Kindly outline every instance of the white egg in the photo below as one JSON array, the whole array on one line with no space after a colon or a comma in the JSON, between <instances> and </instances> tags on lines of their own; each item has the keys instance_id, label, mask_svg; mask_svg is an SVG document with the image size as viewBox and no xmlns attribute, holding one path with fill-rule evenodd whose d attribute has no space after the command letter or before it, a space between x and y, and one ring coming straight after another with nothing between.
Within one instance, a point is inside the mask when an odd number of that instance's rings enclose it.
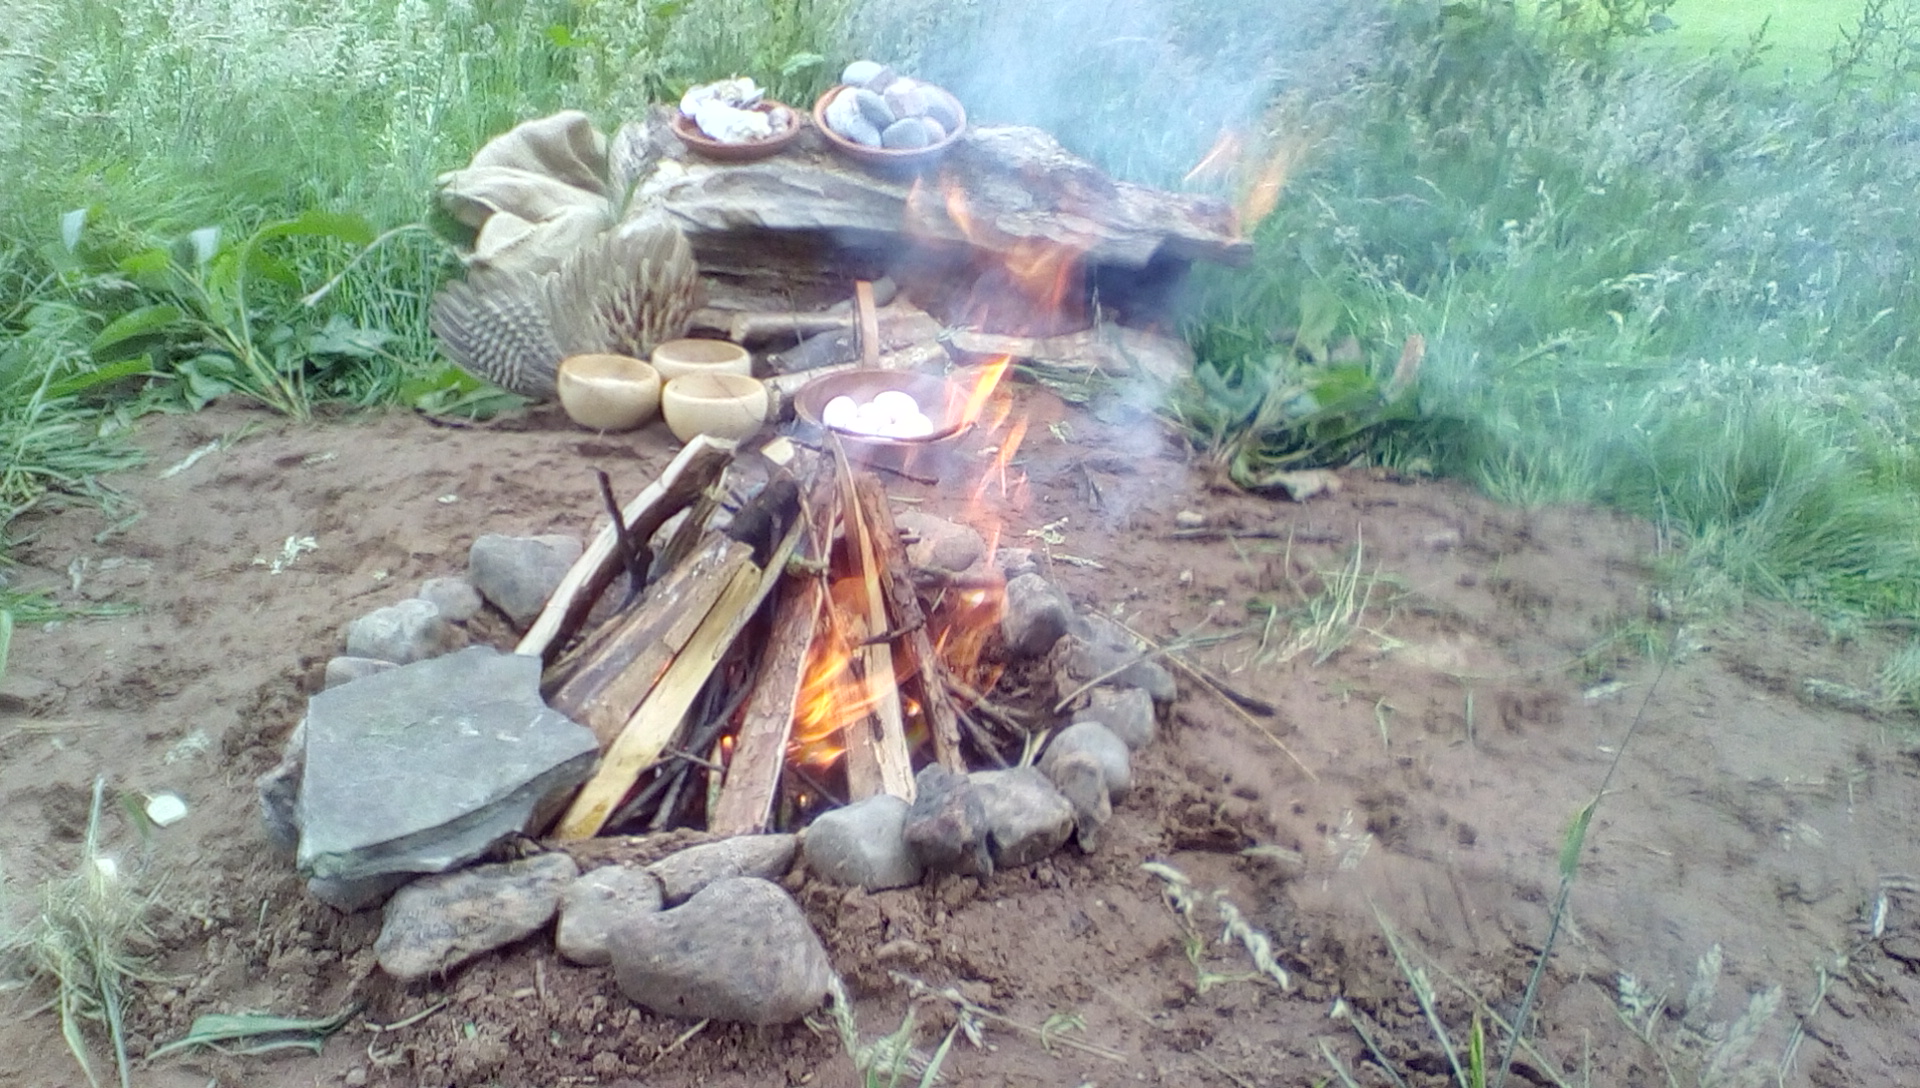
<instances>
[{"instance_id":1,"label":"white egg","mask_svg":"<svg viewBox=\"0 0 1920 1088\"><path fill-rule=\"evenodd\" d=\"M841 395L831 399L822 410L821 421L825 426L838 430L846 430L852 427L856 417L857 403L849 396Z\"/></svg>"},{"instance_id":2,"label":"white egg","mask_svg":"<svg viewBox=\"0 0 1920 1088\"><path fill-rule=\"evenodd\" d=\"M856 413L854 429L866 434L882 434L888 422L885 412L876 404L869 402L858 406Z\"/></svg>"},{"instance_id":3,"label":"white egg","mask_svg":"<svg viewBox=\"0 0 1920 1088\"><path fill-rule=\"evenodd\" d=\"M925 438L933 433L935 428L929 418L917 410L894 421L894 437L912 439Z\"/></svg>"},{"instance_id":4,"label":"white egg","mask_svg":"<svg viewBox=\"0 0 1920 1088\"><path fill-rule=\"evenodd\" d=\"M899 420L907 417L911 414L920 414L920 408L916 400L909 394L903 391L890 389L881 392L874 397L873 403L889 418Z\"/></svg>"}]
</instances>

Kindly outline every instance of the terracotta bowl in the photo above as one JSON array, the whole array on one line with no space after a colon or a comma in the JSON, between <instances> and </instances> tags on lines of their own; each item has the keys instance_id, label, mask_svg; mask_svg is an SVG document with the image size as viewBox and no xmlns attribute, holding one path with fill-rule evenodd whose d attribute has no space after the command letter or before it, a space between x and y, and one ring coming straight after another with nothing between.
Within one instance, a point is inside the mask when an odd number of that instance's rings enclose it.
<instances>
[{"instance_id":1,"label":"terracotta bowl","mask_svg":"<svg viewBox=\"0 0 1920 1088\"><path fill-rule=\"evenodd\" d=\"M937 161L956 143L967 127L965 108L954 97L943 89L927 84L928 89L945 96L959 113L960 123L943 141L924 148L906 149L873 148L853 141L832 130L825 118L827 108L836 96L850 88L842 83L831 88L818 99L813 109L814 124L824 139L837 151L858 161L877 166L914 167Z\"/></svg>"},{"instance_id":2,"label":"terracotta bowl","mask_svg":"<svg viewBox=\"0 0 1920 1088\"><path fill-rule=\"evenodd\" d=\"M954 437L967 428L963 417L967 392L954 382L934 376L905 371L866 370L862 369L825 376L804 386L793 397L794 414L809 423L824 427L823 414L827 403L839 396L848 396L859 402L866 402L885 391L896 390L912 396L922 411L935 424L933 433L917 438L898 438L834 429L848 443L877 447L890 446L908 447L929 445Z\"/></svg>"},{"instance_id":3,"label":"terracotta bowl","mask_svg":"<svg viewBox=\"0 0 1920 1088\"><path fill-rule=\"evenodd\" d=\"M661 401L661 377L649 363L629 356L612 354L583 354L563 359L557 368L556 385L559 399L568 416L580 426L603 431L624 431L640 426L653 417Z\"/></svg>"},{"instance_id":4,"label":"terracotta bowl","mask_svg":"<svg viewBox=\"0 0 1920 1088\"><path fill-rule=\"evenodd\" d=\"M664 381L696 373L728 373L751 377L751 356L744 348L729 341L712 339L686 338L667 341L657 346L651 354L651 363Z\"/></svg>"},{"instance_id":5,"label":"terracotta bowl","mask_svg":"<svg viewBox=\"0 0 1920 1088\"><path fill-rule=\"evenodd\" d=\"M753 108L761 112L783 111L790 117L786 129L766 139L743 143L727 143L711 139L695 124L694 120L675 110L670 121L671 130L684 144L701 156L717 161L734 162L752 161L772 156L793 143L803 130L802 115L790 106L773 100L764 100Z\"/></svg>"},{"instance_id":6,"label":"terracotta bowl","mask_svg":"<svg viewBox=\"0 0 1920 1088\"><path fill-rule=\"evenodd\" d=\"M740 440L758 432L770 410L767 389L758 379L734 373L693 373L669 380L662 389L661 407L669 428L680 441L687 442L700 433L722 439Z\"/></svg>"}]
</instances>

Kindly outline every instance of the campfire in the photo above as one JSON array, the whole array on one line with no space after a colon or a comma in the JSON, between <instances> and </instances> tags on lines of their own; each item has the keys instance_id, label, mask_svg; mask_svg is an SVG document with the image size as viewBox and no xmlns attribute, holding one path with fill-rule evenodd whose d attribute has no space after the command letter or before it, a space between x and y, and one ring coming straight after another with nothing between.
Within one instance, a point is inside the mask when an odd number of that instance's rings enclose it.
<instances>
[{"instance_id":1,"label":"campfire","mask_svg":"<svg viewBox=\"0 0 1920 1088\"><path fill-rule=\"evenodd\" d=\"M1098 378L1163 386L1192 366L1183 345L1153 328L1157 305L1193 259L1236 260L1247 248L1224 204L1113 182L1033 129L970 129L933 165L903 177L840 157L805 133L791 151L744 161L700 162L663 117L622 127L603 163L531 177L525 164L567 162L599 144L582 115L558 115L507 134L444 182L443 199L479 229L468 278L435 301L436 328L458 362L534 397L565 390L564 352L632 355L623 382L638 387L649 375L636 344L667 332L728 340L734 381L768 391L764 424L721 439L675 422L672 379L633 400L646 410L657 397L676 436L693 435L657 478L627 496L598 474L606 526L544 576L551 593L508 609L503 585L483 594L524 630L510 655L480 646L448 653L432 602L407 601L355 622L348 655L386 653L395 666L316 694L281 766L261 779L263 807L317 896L348 911L387 901L379 962L395 978L420 979L544 924L545 914L486 938L446 942L440 914L468 911L468 888L535 880L559 917L555 944L570 962L615 965L623 992L656 1011L766 1023L792 1019L819 1004L826 955L776 878L800 856L815 878L874 890L910 886L932 871L978 877L1038 862L1073 840L1092 851L1132 780L1130 752L1149 743L1176 690L1145 641L1096 613L1079 613L1024 549L1002 544L1040 530L1023 524L1026 381L1082 394ZM776 1000L750 986L725 1002L687 999L680 969L657 975L650 927L700 926L745 911L710 936L729 949L770 910L789 921L793 991ZM577 874L631 836L688 828L714 840L636 869ZM474 866L513 835L540 835L547 853L520 861ZM612 189L640 212L581 240L580 223L604 223ZM518 217L504 205L527 190L545 195ZM399 650L374 636L425 633ZM547 538L497 540L541 554Z\"/></svg>"},{"instance_id":2,"label":"campfire","mask_svg":"<svg viewBox=\"0 0 1920 1088\"><path fill-rule=\"evenodd\" d=\"M560 818L554 833L565 840L621 829L702 826L725 835L791 829L822 808L887 793L912 801L915 770L933 761L959 773L976 766L1004 767L1027 740L1019 715L996 704L993 693L1008 662L1002 634L1006 579L996 562L1003 506L1021 493L1013 461L1025 429L1002 385L1011 360L1003 357L944 382L957 432L933 442L888 441L806 425L737 450L703 439L688 445L655 484L621 509L576 565L516 650L548 662L542 687L552 707L590 727L606 750L600 767ZM970 461L977 470L945 490L957 517L985 539L983 553L967 572L913 567L882 474L927 472L936 460L946 470Z\"/></svg>"}]
</instances>

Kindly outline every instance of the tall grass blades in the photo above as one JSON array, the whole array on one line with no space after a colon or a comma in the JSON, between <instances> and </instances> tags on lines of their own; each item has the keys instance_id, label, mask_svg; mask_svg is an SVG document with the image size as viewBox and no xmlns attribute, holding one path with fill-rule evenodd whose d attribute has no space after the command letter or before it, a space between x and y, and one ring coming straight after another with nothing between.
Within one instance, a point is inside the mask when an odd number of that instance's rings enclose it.
<instances>
[{"instance_id":1,"label":"tall grass blades","mask_svg":"<svg viewBox=\"0 0 1920 1088\"><path fill-rule=\"evenodd\" d=\"M1896 110L1853 93L1804 94L1742 74L1737 57L1682 58L1614 32L1658 11L1570 1L1532 17L1527 6L1382 4L1378 52L1344 86L1311 90L1272 120L1315 135L1275 214L1260 227L1252 272L1208 274L1191 333L1202 361L1191 402L1175 410L1199 444L1232 450L1255 438L1282 449L1289 437L1248 407L1266 393L1357 367L1383 387L1408 336L1426 337L1415 420L1368 433L1361 456L1464 476L1513 501L1605 501L1665 522L1747 589L1838 612L1897 613L1920 605L1920 521L1911 433L1920 413L1920 273L1903 239L1920 236L1920 207L1898 195L1920 187L1912 95ZM1356 456L1351 446L1310 452L1336 463Z\"/></svg>"}]
</instances>

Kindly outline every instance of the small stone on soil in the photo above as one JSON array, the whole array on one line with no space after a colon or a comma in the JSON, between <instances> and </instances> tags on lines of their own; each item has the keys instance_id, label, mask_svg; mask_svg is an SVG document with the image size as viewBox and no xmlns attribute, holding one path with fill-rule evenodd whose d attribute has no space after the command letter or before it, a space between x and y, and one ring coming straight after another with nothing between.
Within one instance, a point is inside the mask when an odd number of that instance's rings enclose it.
<instances>
[{"instance_id":1,"label":"small stone on soil","mask_svg":"<svg viewBox=\"0 0 1920 1088\"><path fill-rule=\"evenodd\" d=\"M906 800L885 793L826 812L814 820L805 833L803 847L807 868L822 878L839 884L862 887L870 891L910 886L920 882L924 867L907 845L902 831L910 809Z\"/></svg>"},{"instance_id":2,"label":"small stone on soil","mask_svg":"<svg viewBox=\"0 0 1920 1088\"><path fill-rule=\"evenodd\" d=\"M583 550L579 539L564 535L546 535L534 537L511 537L489 533L475 540L469 555L469 580L482 596L504 612L515 625L523 629L539 616L547 601Z\"/></svg>"},{"instance_id":3,"label":"small stone on soil","mask_svg":"<svg viewBox=\"0 0 1920 1088\"><path fill-rule=\"evenodd\" d=\"M463 624L471 620L482 608L483 602L479 592L464 578L455 576L431 578L423 582L416 596L435 604L444 618L453 623Z\"/></svg>"},{"instance_id":4,"label":"small stone on soil","mask_svg":"<svg viewBox=\"0 0 1920 1088\"><path fill-rule=\"evenodd\" d=\"M605 966L611 960L608 944L612 931L632 917L660 912L664 903L660 881L647 871L611 864L588 872L568 885L561 898L555 944L562 958L586 966Z\"/></svg>"},{"instance_id":5,"label":"small stone on soil","mask_svg":"<svg viewBox=\"0 0 1920 1088\"><path fill-rule=\"evenodd\" d=\"M1092 758L1102 774L1106 788L1114 800L1122 799L1131 788L1131 771L1128 745L1105 724L1095 721L1081 720L1063 729L1049 744L1039 763L1041 770L1052 778L1052 763L1083 755Z\"/></svg>"},{"instance_id":6,"label":"small stone on soil","mask_svg":"<svg viewBox=\"0 0 1920 1088\"><path fill-rule=\"evenodd\" d=\"M618 986L629 999L657 1013L690 1019L708 1018L764 1025L794 1022L821 1007L833 975L826 951L801 910L777 884L754 878L729 878L714 882L679 908L631 919L611 933L609 945Z\"/></svg>"},{"instance_id":7,"label":"small stone on soil","mask_svg":"<svg viewBox=\"0 0 1920 1088\"><path fill-rule=\"evenodd\" d=\"M334 688L375 673L382 672L398 667L395 662L376 658L341 655L330 659L325 668L322 688Z\"/></svg>"},{"instance_id":8,"label":"small stone on soil","mask_svg":"<svg viewBox=\"0 0 1920 1088\"><path fill-rule=\"evenodd\" d=\"M1153 697L1139 687L1116 688L1103 685L1092 689L1091 705L1075 712L1073 722L1093 721L1100 723L1125 743L1129 749L1137 751L1151 745L1158 729Z\"/></svg>"},{"instance_id":9,"label":"small stone on soil","mask_svg":"<svg viewBox=\"0 0 1920 1088\"><path fill-rule=\"evenodd\" d=\"M410 981L446 971L478 955L529 935L553 917L565 887L579 875L576 864L566 854L546 854L517 861L424 878L400 890L386 905L382 931L374 946L382 969L399 980Z\"/></svg>"},{"instance_id":10,"label":"small stone on soil","mask_svg":"<svg viewBox=\"0 0 1920 1088\"><path fill-rule=\"evenodd\" d=\"M997 868L1009 868L1032 864L1054 853L1075 830L1075 813L1071 804L1036 767L974 772L968 776L980 794L985 807L993 855Z\"/></svg>"},{"instance_id":11,"label":"small stone on soil","mask_svg":"<svg viewBox=\"0 0 1920 1088\"><path fill-rule=\"evenodd\" d=\"M984 801L968 777L931 763L915 775L916 796L905 821L904 834L907 845L924 866L935 871L990 877L993 871L993 860L988 842L989 830Z\"/></svg>"},{"instance_id":12,"label":"small stone on soil","mask_svg":"<svg viewBox=\"0 0 1920 1088\"><path fill-rule=\"evenodd\" d=\"M1197 511L1187 510L1182 510L1175 515L1175 526L1182 529L1195 529L1205 527L1208 522L1207 516Z\"/></svg>"},{"instance_id":13,"label":"small stone on soil","mask_svg":"<svg viewBox=\"0 0 1920 1088\"><path fill-rule=\"evenodd\" d=\"M1031 659L1045 655L1069 629L1074 619L1072 606L1063 593L1041 575L1031 573L1012 578L1006 585L1004 612L1002 618L1002 635L1008 654L1016 659Z\"/></svg>"},{"instance_id":14,"label":"small stone on soil","mask_svg":"<svg viewBox=\"0 0 1920 1088\"><path fill-rule=\"evenodd\" d=\"M791 834L740 835L682 850L648 866L647 871L659 882L667 906L678 906L718 879L748 876L777 881L791 866L798 847L798 837Z\"/></svg>"},{"instance_id":15,"label":"small stone on soil","mask_svg":"<svg viewBox=\"0 0 1920 1088\"><path fill-rule=\"evenodd\" d=\"M408 599L391 606L378 609L353 621L349 626L346 635L346 656L377 659L398 664L407 664L437 656L451 650L457 642L457 633L432 603L417 599Z\"/></svg>"}]
</instances>

